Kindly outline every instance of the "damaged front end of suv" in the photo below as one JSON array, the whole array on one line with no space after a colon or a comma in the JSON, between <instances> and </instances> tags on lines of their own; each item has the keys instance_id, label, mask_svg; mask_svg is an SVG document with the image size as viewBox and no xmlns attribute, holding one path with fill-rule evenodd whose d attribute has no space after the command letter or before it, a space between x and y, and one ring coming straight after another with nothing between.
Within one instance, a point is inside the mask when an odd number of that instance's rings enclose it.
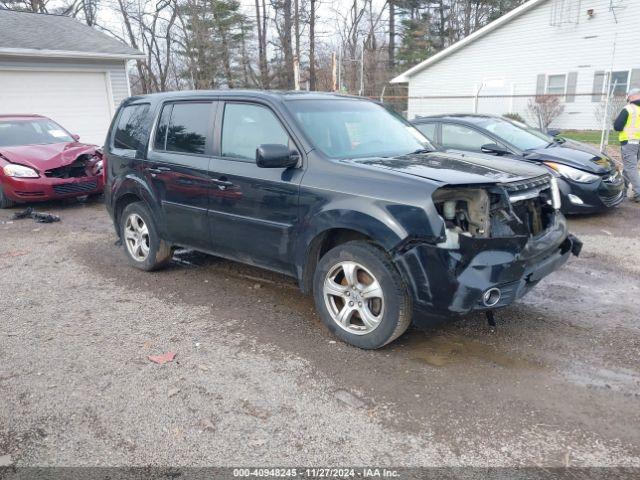
<instances>
[{"instance_id":1,"label":"damaged front end of suv","mask_svg":"<svg viewBox=\"0 0 640 480\"><path fill-rule=\"evenodd\" d=\"M548 174L512 182L480 185L446 186L436 189L432 196L433 203L442 221L441 235L432 242L409 239L396 249L395 259L412 291L415 311L420 316L447 316L466 313L476 310L491 310L507 306L524 295L544 277L564 264L571 254L579 255L582 243L568 232L565 218L560 212L560 198L555 179Z\"/></svg>"}]
</instances>

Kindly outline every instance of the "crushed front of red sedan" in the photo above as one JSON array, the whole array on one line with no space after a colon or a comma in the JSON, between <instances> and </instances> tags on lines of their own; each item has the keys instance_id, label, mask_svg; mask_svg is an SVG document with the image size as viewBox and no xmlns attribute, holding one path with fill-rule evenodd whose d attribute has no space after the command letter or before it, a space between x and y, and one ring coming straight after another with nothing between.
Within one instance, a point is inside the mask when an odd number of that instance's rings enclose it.
<instances>
[{"instance_id":1,"label":"crushed front of red sedan","mask_svg":"<svg viewBox=\"0 0 640 480\"><path fill-rule=\"evenodd\" d=\"M61 128L60 140L53 143L18 145L0 145L0 192L6 202L30 202L83 196L101 193L104 187L102 172L103 162L102 153L96 146L81 143Z\"/></svg>"}]
</instances>

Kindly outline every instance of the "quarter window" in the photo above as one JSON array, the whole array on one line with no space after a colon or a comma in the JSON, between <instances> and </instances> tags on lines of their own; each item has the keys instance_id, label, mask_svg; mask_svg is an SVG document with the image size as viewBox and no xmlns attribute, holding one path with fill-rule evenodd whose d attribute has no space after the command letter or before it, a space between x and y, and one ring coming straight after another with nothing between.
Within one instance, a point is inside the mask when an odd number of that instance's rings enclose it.
<instances>
[{"instance_id":1,"label":"quarter window","mask_svg":"<svg viewBox=\"0 0 640 480\"><path fill-rule=\"evenodd\" d=\"M289 144L289 136L277 118L268 108L253 104L227 103L225 107L221 143L221 156L237 158L254 161L257 147L262 144Z\"/></svg>"},{"instance_id":2,"label":"quarter window","mask_svg":"<svg viewBox=\"0 0 640 480\"><path fill-rule=\"evenodd\" d=\"M114 148L126 150L141 151L144 147L146 141L147 131L147 124L146 120L149 109L149 104L138 104L125 107L120 114L114 136L113 143Z\"/></svg>"},{"instance_id":3,"label":"quarter window","mask_svg":"<svg viewBox=\"0 0 640 480\"><path fill-rule=\"evenodd\" d=\"M435 143L436 139L435 138L436 124L434 123L424 123L422 124L417 124L415 125L418 130L424 135L433 143Z\"/></svg>"},{"instance_id":4,"label":"quarter window","mask_svg":"<svg viewBox=\"0 0 640 480\"><path fill-rule=\"evenodd\" d=\"M464 150L476 151L480 152L483 145L496 143L491 138L471 128L461 125L443 123L441 129L442 141L442 145L449 148Z\"/></svg>"},{"instance_id":5,"label":"quarter window","mask_svg":"<svg viewBox=\"0 0 640 480\"><path fill-rule=\"evenodd\" d=\"M549 75L547 78L547 94L565 95L566 75L562 75Z\"/></svg>"}]
</instances>

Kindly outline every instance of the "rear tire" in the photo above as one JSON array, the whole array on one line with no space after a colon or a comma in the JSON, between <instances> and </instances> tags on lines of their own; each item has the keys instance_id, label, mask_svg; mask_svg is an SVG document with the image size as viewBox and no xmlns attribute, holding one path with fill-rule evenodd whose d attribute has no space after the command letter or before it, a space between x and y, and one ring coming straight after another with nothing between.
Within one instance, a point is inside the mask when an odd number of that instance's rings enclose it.
<instances>
[{"instance_id":1,"label":"rear tire","mask_svg":"<svg viewBox=\"0 0 640 480\"><path fill-rule=\"evenodd\" d=\"M16 202L6 197L3 191L3 189L1 185L0 186L0 209L4 209L11 208L16 205Z\"/></svg>"},{"instance_id":2,"label":"rear tire","mask_svg":"<svg viewBox=\"0 0 640 480\"><path fill-rule=\"evenodd\" d=\"M172 257L172 252L169 244L160 237L153 218L145 204L141 202L135 202L126 206L120 218L120 229L122 242L130 264L137 268L147 271L157 270L169 263Z\"/></svg>"},{"instance_id":3,"label":"rear tire","mask_svg":"<svg viewBox=\"0 0 640 480\"><path fill-rule=\"evenodd\" d=\"M393 341L405 332L411 322L412 312L412 302L405 283L387 253L370 242L362 241L352 241L338 246L326 253L320 260L315 272L313 285L315 303L322 320L332 333L344 342L363 349L377 349Z\"/></svg>"}]
</instances>

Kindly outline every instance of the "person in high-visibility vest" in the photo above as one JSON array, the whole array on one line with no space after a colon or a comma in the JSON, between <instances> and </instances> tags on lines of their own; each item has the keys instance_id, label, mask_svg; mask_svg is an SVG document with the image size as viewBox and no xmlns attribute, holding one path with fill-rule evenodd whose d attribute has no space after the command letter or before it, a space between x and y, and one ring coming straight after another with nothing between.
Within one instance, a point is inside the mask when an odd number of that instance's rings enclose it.
<instances>
[{"instance_id":1,"label":"person in high-visibility vest","mask_svg":"<svg viewBox=\"0 0 640 480\"><path fill-rule=\"evenodd\" d=\"M628 91L627 97L628 103L615 120L613 129L619 132L619 138L621 146L621 153L623 165L623 174L627 182L632 187L633 195L629 197L632 200L640 203L640 175L638 171L638 167L640 159L640 88L633 88Z\"/></svg>"}]
</instances>

